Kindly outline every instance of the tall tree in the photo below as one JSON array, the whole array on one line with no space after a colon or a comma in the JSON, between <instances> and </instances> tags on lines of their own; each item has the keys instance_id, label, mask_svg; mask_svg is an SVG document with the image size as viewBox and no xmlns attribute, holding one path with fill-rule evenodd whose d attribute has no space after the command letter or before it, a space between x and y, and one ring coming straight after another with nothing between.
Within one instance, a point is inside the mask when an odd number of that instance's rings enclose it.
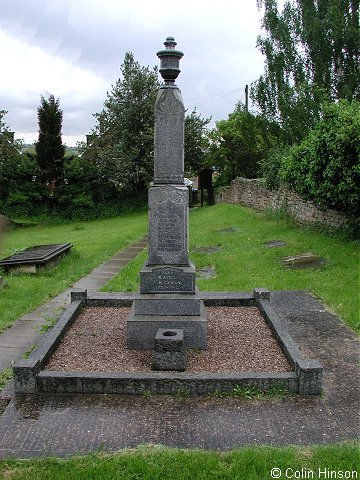
<instances>
[{"instance_id":1,"label":"tall tree","mask_svg":"<svg viewBox=\"0 0 360 480\"><path fill-rule=\"evenodd\" d=\"M38 140L35 144L37 162L42 174L42 180L45 184L54 186L56 181L62 176L65 150L65 146L62 143L61 131L62 127L63 112L60 108L60 103L59 99L55 99L51 94L47 100L41 95L41 103L38 109L38 113L39 135Z\"/></svg>"},{"instance_id":2,"label":"tall tree","mask_svg":"<svg viewBox=\"0 0 360 480\"><path fill-rule=\"evenodd\" d=\"M196 113L196 109L191 112L192 113L185 116L184 135L184 152L185 174L189 176L196 175L200 170L206 166L206 153L208 149L208 132L206 127L210 122L211 118L202 118L201 115Z\"/></svg>"},{"instance_id":3,"label":"tall tree","mask_svg":"<svg viewBox=\"0 0 360 480\"><path fill-rule=\"evenodd\" d=\"M121 67L121 77L107 94L103 110L95 116L98 122L95 128L93 140L84 153L86 157L96 162L101 176L109 180L118 192L143 190L152 175L152 162L154 115L154 106L159 85L156 68L141 67L131 52L127 52Z\"/></svg>"},{"instance_id":4,"label":"tall tree","mask_svg":"<svg viewBox=\"0 0 360 480\"><path fill-rule=\"evenodd\" d=\"M134 58L133 53L127 52L121 67L121 77L107 94L103 110L95 115L97 122L90 143L84 150L85 158L95 163L99 170L99 178L110 183L112 188L116 188L117 192L144 192L153 176L154 108L160 84L158 77L157 68L142 67ZM208 119L203 119L194 111L185 117L185 166L188 174L197 173L197 168L201 166L204 158L204 144Z\"/></svg>"},{"instance_id":5,"label":"tall tree","mask_svg":"<svg viewBox=\"0 0 360 480\"><path fill-rule=\"evenodd\" d=\"M231 180L238 176L249 178L257 178L259 171L259 165L269 153L269 152L277 143L281 141L281 133L279 125L274 122L270 122L263 115L256 115L246 111L242 104L238 103L233 112L229 115L227 120L221 120L216 123L216 128L211 133L210 149L208 159L219 171L218 184L224 185L229 184Z\"/></svg>"},{"instance_id":6,"label":"tall tree","mask_svg":"<svg viewBox=\"0 0 360 480\"><path fill-rule=\"evenodd\" d=\"M258 8L264 8L263 24L266 34L258 38L257 45L265 57L265 70L258 80L252 84L251 95L264 115L280 122L288 133L290 141L297 141L303 138L319 119L322 103L343 98L349 101L360 98L360 74L358 64L360 49L359 14L359 0L286 0L281 14L277 6L277 0L257 0Z\"/></svg>"}]
</instances>

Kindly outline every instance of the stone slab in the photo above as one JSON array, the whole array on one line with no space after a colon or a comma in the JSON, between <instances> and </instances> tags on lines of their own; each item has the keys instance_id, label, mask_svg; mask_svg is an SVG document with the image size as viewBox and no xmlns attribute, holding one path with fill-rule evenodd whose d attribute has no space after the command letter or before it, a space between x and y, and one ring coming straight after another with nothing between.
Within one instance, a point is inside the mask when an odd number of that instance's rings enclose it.
<instances>
[{"instance_id":1,"label":"stone slab","mask_svg":"<svg viewBox=\"0 0 360 480\"><path fill-rule=\"evenodd\" d=\"M184 293L195 293L195 267L190 262L190 265L181 267L169 265L155 266L150 266L146 265L141 269L140 276L140 293L145 294L150 293L154 294L159 293L179 294Z\"/></svg>"},{"instance_id":2,"label":"stone slab","mask_svg":"<svg viewBox=\"0 0 360 480\"><path fill-rule=\"evenodd\" d=\"M183 329L185 333L185 341L188 348L194 348L207 349L207 338L208 330L204 304L201 301L201 315L197 316L164 316L136 315L134 305L131 307L127 324L127 347L130 349L153 349L156 334L159 328L172 329Z\"/></svg>"},{"instance_id":3,"label":"stone slab","mask_svg":"<svg viewBox=\"0 0 360 480\"><path fill-rule=\"evenodd\" d=\"M173 295L165 294L140 294L135 298L134 303L135 315L157 315L162 316L166 315L185 316L199 316L201 313L201 298L197 295L171 294Z\"/></svg>"},{"instance_id":4,"label":"stone slab","mask_svg":"<svg viewBox=\"0 0 360 480\"><path fill-rule=\"evenodd\" d=\"M180 185L156 185L152 184L149 189L149 244L148 265L189 265L188 227L189 193L187 187Z\"/></svg>"}]
</instances>

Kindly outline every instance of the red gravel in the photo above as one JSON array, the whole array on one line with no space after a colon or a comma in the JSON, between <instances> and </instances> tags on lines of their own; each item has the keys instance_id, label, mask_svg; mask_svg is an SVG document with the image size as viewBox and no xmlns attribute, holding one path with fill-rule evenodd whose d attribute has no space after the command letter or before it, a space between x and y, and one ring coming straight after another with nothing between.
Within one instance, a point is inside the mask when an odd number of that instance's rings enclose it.
<instances>
[{"instance_id":1,"label":"red gravel","mask_svg":"<svg viewBox=\"0 0 360 480\"><path fill-rule=\"evenodd\" d=\"M291 371L288 363L257 307L209 307L206 309L208 320L208 349L204 351L189 350L186 372L274 372ZM125 348L126 334L126 324L129 312L128 307L92 307L85 308L75 321L52 356L46 368L50 370L73 371L141 372L151 371L151 350L129 350Z\"/></svg>"}]
</instances>

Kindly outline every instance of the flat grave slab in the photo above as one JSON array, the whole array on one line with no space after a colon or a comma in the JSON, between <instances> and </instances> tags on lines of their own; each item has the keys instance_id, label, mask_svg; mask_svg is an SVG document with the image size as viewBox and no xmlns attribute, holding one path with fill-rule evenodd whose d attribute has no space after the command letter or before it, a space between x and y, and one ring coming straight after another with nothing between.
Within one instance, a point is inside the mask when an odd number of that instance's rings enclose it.
<instances>
[{"instance_id":1,"label":"flat grave slab","mask_svg":"<svg viewBox=\"0 0 360 480\"><path fill-rule=\"evenodd\" d=\"M326 260L319 256L309 252L300 254L286 257L283 260L283 265L290 268L297 268L301 269L310 268L317 268L322 266L326 264Z\"/></svg>"},{"instance_id":2,"label":"flat grave slab","mask_svg":"<svg viewBox=\"0 0 360 480\"><path fill-rule=\"evenodd\" d=\"M53 266L58 263L65 254L69 251L72 246L68 241L67 243L43 245L41 245L30 247L20 252L5 258L0 261L0 266L7 272L14 272L16 271L26 273L37 273L38 271L42 271Z\"/></svg>"}]
</instances>

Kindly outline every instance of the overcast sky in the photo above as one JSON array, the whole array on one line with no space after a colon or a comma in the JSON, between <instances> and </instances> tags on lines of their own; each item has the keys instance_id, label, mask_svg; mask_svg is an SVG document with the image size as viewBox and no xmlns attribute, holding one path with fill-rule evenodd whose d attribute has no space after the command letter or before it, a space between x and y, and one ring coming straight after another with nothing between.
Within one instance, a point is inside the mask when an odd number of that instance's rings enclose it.
<instances>
[{"instance_id":1,"label":"overcast sky","mask_svg":"<svg viewBox=\"0 0 360 480\"><path fill-rule=\"evenodd\" d=\"M0 109L8 111L5 120L10 129L15 132L15 138L22 138L29 144L37 139L37 108L40 103L40 95L60 97L60 105L64 112L63 127L63 141L69 146L85 138L95 124L93 114L101 110L108 91L120 76L120 68L126 52L131 51L142 66L152 66L160 64L155 52L164 48L163 43L167 36L175 36L177 48L185 53L180 63L181 73L176 83L182 91L185 107L191 111L194 107L205 117L212 117L213 122L227 117L239 100L244 101L244 86L257 79L263 70L263 57L256 48L256 38L261 32L261 12L257 11L256 0L184 0L180 1L158 0L0 0L0 53L1 63L0 86Z\"/></svg>"}]
</instances>

